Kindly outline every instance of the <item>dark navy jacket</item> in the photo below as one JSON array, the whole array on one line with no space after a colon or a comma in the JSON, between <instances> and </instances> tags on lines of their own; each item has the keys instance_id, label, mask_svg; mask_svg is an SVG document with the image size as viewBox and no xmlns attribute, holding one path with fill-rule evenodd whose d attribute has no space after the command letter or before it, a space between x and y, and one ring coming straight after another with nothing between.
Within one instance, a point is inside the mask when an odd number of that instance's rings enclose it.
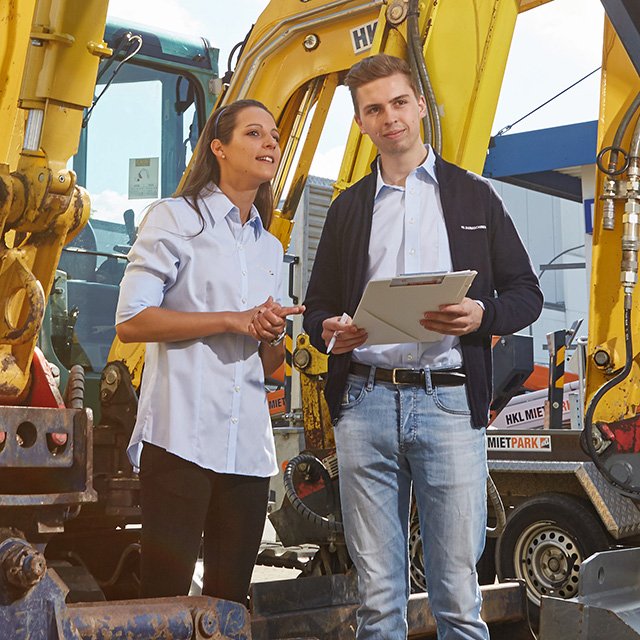
<instances>
[{"instance_id":1,"label":"dark navy jacket","mask_svg":"<svg viewBox=\"0 0 640 640\"><path fill-rule=\"evenodd\" d=\"M436 155L436 172L454 270L472 269L478 272L467 295L471 298L482 301L485 307L482 323L477 331L460 337L464 366L467 376L467 391L474 427L487 426L492 389L491 335L510 335L537 320L542 308L543 297L528 255L516 230L500 198L487 180L447 162ZM326 347L321 337L323 320L347 312L352 318L365 289L378 162L374 162L370 173L337 197L329 209L314 264L305 301L304 327L314 346L324 352ZM333 419L338 416L352 354L330 355L328 378L324 393Z\"/></svg>"}]
</instances>

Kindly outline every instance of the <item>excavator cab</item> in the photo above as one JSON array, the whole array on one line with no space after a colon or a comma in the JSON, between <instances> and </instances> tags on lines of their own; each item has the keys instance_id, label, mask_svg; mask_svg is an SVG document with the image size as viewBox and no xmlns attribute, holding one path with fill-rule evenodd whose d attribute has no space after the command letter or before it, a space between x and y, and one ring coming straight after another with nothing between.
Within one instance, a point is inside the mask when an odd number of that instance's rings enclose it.
<instances>
[{"instance_id":1,"label":"excavator cab","mask_svg":"<svg viewBox=\"0 0 640 640\"><path fill-rule=\"evenodd\" d=\"M100 419L99 383L115 336L114 320L120 283L126 266L126 256L135 238L135 230L150 203L174 192L192 154L201 129L215 101L220 85L217 62L218 51L201 38L180 36L111 18L106 24L104 39L115 54L100 62L92 106L85 112L78 151L68 163L77 176L78 184L92 194L91 216L85 227L62 251L39 340L46 358L60 370L60 387L65 386L69 370L75 365L81 365L85 372L85 403L93 409L97 423Z\"/></svg>"}]
</instances>

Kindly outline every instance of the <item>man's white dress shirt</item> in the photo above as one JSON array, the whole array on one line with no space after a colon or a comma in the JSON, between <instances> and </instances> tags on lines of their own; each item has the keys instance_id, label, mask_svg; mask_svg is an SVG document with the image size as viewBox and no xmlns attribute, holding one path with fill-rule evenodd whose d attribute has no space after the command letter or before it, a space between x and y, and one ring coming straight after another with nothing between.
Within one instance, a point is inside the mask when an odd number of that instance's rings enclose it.
<instances>
[{"instance_id":1,"label":"man's white dress shirt","mask_svg":"<svg viewBox=\"0 0 640 640\"><path fill-rule=\"evenodd\" d=\"M452 263L435 168L435 154L429 145L425 145L427 156L424 162L407 176L405 186L388 185L383 181L380 163L374 202L367 280L389 278L404 274L452 270ZM353 351L353 359L359 362L385 368L407 368L454 369L462 367L462 357L458 338L454 336L443 336L438 342L377 345L361 347Z\"/></svg>"}]
</instances>

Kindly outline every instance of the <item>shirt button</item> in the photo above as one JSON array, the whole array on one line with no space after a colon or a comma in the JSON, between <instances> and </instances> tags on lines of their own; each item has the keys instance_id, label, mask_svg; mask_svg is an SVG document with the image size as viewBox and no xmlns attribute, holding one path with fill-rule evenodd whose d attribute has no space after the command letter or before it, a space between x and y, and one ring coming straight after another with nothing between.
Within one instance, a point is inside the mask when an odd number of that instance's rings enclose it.
<instances>
[{"instance_id":1,"label":"shirt button","mask_svg":"<svg viewBox=\"0 0 640 640\"><path fill-rule=\"evenodd\" d=\"M408 254L413 256L415 254L415 250L413 249L412 249L408 252L410 253Z\"/></svg>"},{"instance_id":2,"label":"shirt button","mask_svg":"<svg viewBox=\"0 0 640 640\"><path fill-rule=\"evenodd\" d=\"M243 269L241 272L244 277L247 273L247 271Z\"/></svg>"},{"instance_id":3,"label":"shirt button","mask_svg":"<svg viewBox=\"0 0 640 640\"><path fill-rule=\"evenodd\" d=\"M409 224L413 224L414 222L414 218L410 218L409 220Z\"/></svg>"},{"instance_id":4,"label":"shirt button","mask_svg":"<svg viewBox=\"0 0 640 640\"><path fill-rule=\"evenodd\" d=\"M236 385L234 388L235 393L236 392L240 392L240 386Z\"/></svg>"},{"instance_id":5,"label":"shirt button","mask_svg":"<svg viewBox=\"0 0 640 640\"><path fill-rule=\"evenodd\" d=\"M242 298L241 301L242 303L246 303L246 298Z\"/></svg>"},{"instance_id":6,"label":"shirt button","mask_svg":"<svg viewBox=\"0 0 640 640\"><path fill-rule=\"evenodd\" d=\"M238 418L236 417L232 417L231 420L232 423L235 424L238 422Z\"/></svg>"},{"instance_id":7,"label":"shirt button","mask_svg":"<svg viewBox=\"0 0 640 640\"><path fill-rule=\"evenodd\" d=\"M408 361L413 361L413 357L410 353L407 357Z\"/></svg>"}]
</instances>

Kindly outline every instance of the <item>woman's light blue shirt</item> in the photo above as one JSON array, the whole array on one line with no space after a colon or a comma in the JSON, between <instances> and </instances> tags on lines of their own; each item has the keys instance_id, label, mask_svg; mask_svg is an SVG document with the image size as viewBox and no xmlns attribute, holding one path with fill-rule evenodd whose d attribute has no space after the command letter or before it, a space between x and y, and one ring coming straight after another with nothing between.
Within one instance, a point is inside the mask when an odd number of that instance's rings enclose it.
<instances>
[{"instance_id":1,"label":"woman's light blue shirt","mask_svg":"<svg viewBox=\"0 0 640 640\"><path fill-rule=\"evenodd\" d=\"M266 477L278 473L275 449L265 391L263 367L258 352L259 343L249 336L226 333L199 339L162 343L148 343L136 423L127 453L134 467L139 467L143 442L152 443L184 459L216 472ZM278 240L265 229L254 207L247 223L241 225L238 208L218 189L214 189L199 201L205 220L204 230L197 214L182 198L164 199L152 206L139 230L122 283L115 323L123 323L150 306L192 312L242 311L263 303L269 295L279 301L283 266L283 250Z\"/></svg>"}]
</instances>

